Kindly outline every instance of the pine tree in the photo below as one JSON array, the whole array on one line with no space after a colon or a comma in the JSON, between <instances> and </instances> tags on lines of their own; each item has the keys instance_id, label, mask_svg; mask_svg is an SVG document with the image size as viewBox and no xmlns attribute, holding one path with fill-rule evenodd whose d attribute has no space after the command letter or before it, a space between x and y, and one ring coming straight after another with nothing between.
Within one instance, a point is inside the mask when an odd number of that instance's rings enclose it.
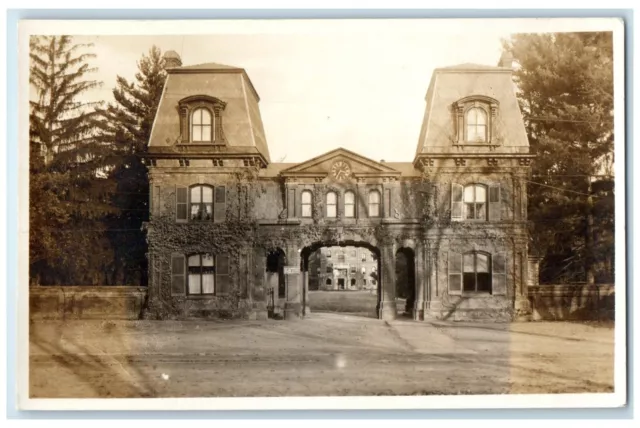
<instances>
[{"instance_id":1,"label":"pine tree","mask_svg":"<svg viewBox=\"0 0 640 428\"><path fill-rule=\"evenodd\" d=\"M109 176L118 184L113 203L119 209L118 214L109 220L110 238L116 254L116 269L113 280L122 283L146 284L147 261L146 256L147 247L144 234L141 229L143 222L147 221L149 208L149 182L146 168L142 157L146 150L156 112L162 93L166 76L164 69L164 60L160 50L154 45L138 63L138 72L135 77L135 83L127 81L124 77L117 76L117 85L113 92L115 102L102 112L110 127L102 137L104 141L112 140L118 159L117 164Z\"/></svg>"},{"instance_id":2,"label":"pine tree","mask_svg":"<svg viewBox=\"0 0 640 428\"><path fill-rule=\"evenodd\" d=\"M113 210L109 202L110 183L101 175L108 167L110 148L96 139L96 131L100 125L94 103L82 101L83 94L100 85L98 81L87 79L87 75L95 71L88 62L94 55L86 52L90 45L74 44L70 36L43 36L30 39L30 82L33 94L30 105L30 276L33 282L45 284L99 284L104 269L112 260L102 221L105 215Z\"/></svg>"},{"instance_id":3,"label":"pine tree","mask_svg":"<svg viewBox=\"0 0 640 428\"><path fill-rule=\"evenodd\" d=\"M605 177L613 160L613 54L611 33L560 33L556 34L522 34L514 36L503 45L512 54L518 65L514 77L532 151L537 157L534 162L532 182L529 186L529 218L531 222L532 249L545 257L541 279L556 280L593 280L597 266L613 256L613 212L611 179Z\"/></svg>"}]
</instances>

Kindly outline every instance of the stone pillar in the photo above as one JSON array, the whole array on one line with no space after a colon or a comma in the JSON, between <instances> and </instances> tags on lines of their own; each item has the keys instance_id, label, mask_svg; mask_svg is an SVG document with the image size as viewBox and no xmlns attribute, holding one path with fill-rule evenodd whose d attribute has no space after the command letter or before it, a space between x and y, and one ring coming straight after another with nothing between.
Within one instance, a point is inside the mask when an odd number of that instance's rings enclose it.
<instances>
[{"instance_id":1,"label":"stone pillar","mask_svg":"<svg viewBox=\"0 0 640 428\"><path fill-rule=\"evenodd\" d=\"M415 266L415 285L416 289L415 294L415 299L413 311L414 320L424 320L425 289L426 282L425 259L424 243L418 240L415 247L415 258L414 262Z\"/></svg>"},{"instance_id":2,"label":"stone pillar","mask_svg":"<svg viewBox=\"0 0 640 428\"><path fill-rule=\"evenodd\" d=\"M248 318L260 320L265 320L268 318L267 307L267 295L264 282L265 278L266 262L266 256L263 248L253 247L253 257L251 257L251 263L253 275L248 288L248 295L251 302L252 308Z\"/></svg>"},{"instance_id":3,"label":"stone pillar","mask_svg":"<svg viewBox=\"0 0 640 428\"><path fill-rule=\"evenodd\" d=\"M439 277L437 269L439 256L437 250L427 245L426 252L426 273L427 283L425 288L426 292L426 296L424 308L424 318L440 318L442 308L441 299L442 290L440 288L438 283Z\"/></svg>"},{"instance_id":4,"label":"stone pillar","mask_svg":"<svg viewBox=\"0 0 640 428\"><path fill-rule=\"evenodd\" d=\"M396 319L397 315L395 269L395 254L393 244L386 244L381 247L380 276L380 281L381 291L379 311L379 318L385 320L392 320Z\"/></svg>"},{"instance_id":5,"label":"stone pillar","mask_svg":"<svg viewBox=\"0 0 640 428\"><path fill-rule=\"evenodd\" d=\"M303 276L300 269L301 261L297 246L288 246L286 252L286 258L285 271L287 267L296 268L298 270L294 273L285 273L285 279L286 291L284 309L284 319L295 319L300 318L303 314L302 306L303 304L302 298L303 284Z\"/></svg>"},{"instance_id":6,"label":"stone pillar","mask_svg":"<svg viewBox=\"0 0 640 428\"><path fill-rule=\"evenodd\" d=\"M304 283L303 292L303 296L304 308L303 315L307 316L311 313L310 309L309 288L309 277L308 260L306 264L302 273L303 277L303 285Z\"/></svg>"},{"instance_id":7,"label":"stone pillar","mask_svg":"<svg viewBox=\"0 0 640 428\"><path fill-rule=\"evenodd\" d=\"M527 287L532 287L539 286L539 266L542 260L542 257L532 256L528 256L528 276L526 284ZM525 294L528 294L526 288L525 289Z\"/></svg>"}]
</instances>

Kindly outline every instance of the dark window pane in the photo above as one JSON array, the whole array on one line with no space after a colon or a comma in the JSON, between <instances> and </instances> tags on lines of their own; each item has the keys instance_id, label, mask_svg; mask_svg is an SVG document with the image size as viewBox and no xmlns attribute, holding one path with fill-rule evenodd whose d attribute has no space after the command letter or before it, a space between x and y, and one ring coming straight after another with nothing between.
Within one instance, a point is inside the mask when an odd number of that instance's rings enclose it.
<instances>
[{"instance_id":1,"label":"dark window pane","mask_svg":"<svg viewBox=\"0 0 640 428\"><path fill-rule=\"evenodd\" d=\"M475 273L464 273L463 276L463 291L471 291L471 292L476 290L475 277Z\"/></svg>"},{"instance_id":2,"label":"dark window pane","mask_svg":"<svg viewBox=\"0 0 640 428\"><path fill-rule=\"evenodd\" d=\"M477 276L477 291L482 292L491 292L491 275L488 273L478 273Z\"/></svg>"},{"instance_id":3,"label":"dark window pane","mask_svg":"<svg viewBox=\"0 0 640 428\"><path fill-rule=\"evenodd\" d=\"M226 199L226 191L224 186L220 186L215 188L215 203L225 203Z\"/></svg>"},{"instance_id":4,"label":"dark window pane","mask_svg":"<svg viewBox=\"0 0 640 428\"><path fill-rule=\"evenodd\" d=\"M452 187L452 201L455 202L461 202L462 200L463 188L461 185L453 184Z\"/></svg>"},{"instance_id":5,"label":"dark window pane","mask_svg":"<svg viewBox=\"0 0 640 428\"><path fill-rule=\"evenodd\" d=\"M474 219L475 217L475 212L474 208L475 204L471 203L466 203L466 218L469 219Z\"/></svg>"},{"instance_id":6,"label":"dark window pane","mask_svg":"<svg viewBox=\"0 0 640 428\"><path fill-rule=\"evenodd\" d=\"M187 188L183 187L179 187L181 188L177 188L177 203L186 203L187 201Z\"/></svg>"}]
</instances>

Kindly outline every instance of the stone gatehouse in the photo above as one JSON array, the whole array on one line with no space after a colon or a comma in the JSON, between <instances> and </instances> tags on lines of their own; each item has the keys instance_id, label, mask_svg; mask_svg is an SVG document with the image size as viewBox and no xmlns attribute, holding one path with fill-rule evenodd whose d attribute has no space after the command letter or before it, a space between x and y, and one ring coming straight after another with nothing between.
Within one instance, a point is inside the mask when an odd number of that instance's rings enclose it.
<instances>
[{"instance_id":1,"label":"stone gatehouse","mask_svg":"<svg viewBox=\"0 0 640 428\"><path fill-rule=\"evenodd\" d=\"M150 218L147 228L149 247L149 315L157 317L266 317L269 305L281 304L286 318L302 317L308 312L309 254L323 247L350 246L369 249L378 261L377 312L382 319L396 318L394 257L401 251L411 259L413 285L407 304L416 320L432 317L458 319L489 318L506 320L527 311L527 282L528 274L526 181L532 160L521 114L515 96L509 59L495 67L467 64L435 70L426 94L426 108L414 159L408 162L378 162L341 147L301 163L272 163L259 109L259 96L244 69L211 63L184 67L175 52L167 52L168 75L149 142Z\"/></svg>"}]
</instances>

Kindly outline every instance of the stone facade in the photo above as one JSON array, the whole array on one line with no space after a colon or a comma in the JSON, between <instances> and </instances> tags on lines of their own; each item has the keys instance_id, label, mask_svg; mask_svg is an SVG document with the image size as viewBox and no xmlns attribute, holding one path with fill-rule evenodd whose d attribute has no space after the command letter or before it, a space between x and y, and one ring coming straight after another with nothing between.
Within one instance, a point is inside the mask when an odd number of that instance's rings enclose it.
<instances>
[{"instance_id":1,"label":"stone facade","mask_svg":"<svg viewBox=\"0 0 640 428\"><path fill-rule=\"evenodd\" d=\"M322 248L351 246L372 251L378 259L378 314L385 319L396 318L395 257L401 251L411 262L414 286L407 304L415 319L430 317L458 319L508 319L530 312L527 296L527 204L526 183L532 158L508 66L489 67L470 64L435 70L426 96L427 106L415 158L410 162L377 162L342 148L298 164L271 162L258 107L259 98L244 69L213 64L168 68L168 76L151 136L148 153L151 216L147 226L150 264L149 313L161 317L266 317L269 306L283 306L285 318L297 318L307 314L311 254Z\"/></svg>"},{"instance_id":2,"label":"stone facade","mask_svg":"<svg viewBox=\"0 0 640 428\"><path fill-rule=\"evenodd\" d=\"M309 288L317 290L377 290L378 276L378 260L375 253L365 248L351 247L339 247L335 246L322 248L309 255Z\"/></svg>"}]
</instances>

